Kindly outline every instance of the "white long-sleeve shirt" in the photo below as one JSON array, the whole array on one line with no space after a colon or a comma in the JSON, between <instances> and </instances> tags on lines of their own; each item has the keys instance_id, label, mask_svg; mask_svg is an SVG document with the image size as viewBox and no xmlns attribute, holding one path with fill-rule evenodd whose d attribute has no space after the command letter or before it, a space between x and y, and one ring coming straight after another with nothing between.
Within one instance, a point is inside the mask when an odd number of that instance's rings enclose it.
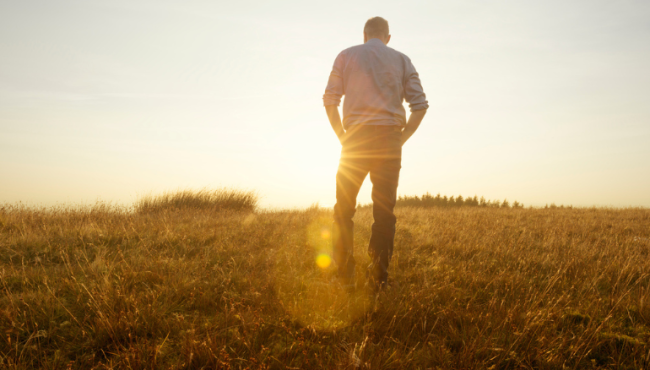
<instances>
[{"instance_id":1,"label":"white long-sleeve shirt","mask_svg":"<svg viewBox=\"0 0 650 370\"><path fill-rule=\"evenodd\" d=\"M323 98L324 105L340 105L341 96L345 95L343 110L343 125L346 130L352 125L397 125L402 126L406 124L406 119L403 101L407 100L411 111L427 109L428 105L418 74L410 60L407 56L385 45L381 40L374 38L363 44L351 47L342 51L336 58Z\"/></svg>"}]
</instances>

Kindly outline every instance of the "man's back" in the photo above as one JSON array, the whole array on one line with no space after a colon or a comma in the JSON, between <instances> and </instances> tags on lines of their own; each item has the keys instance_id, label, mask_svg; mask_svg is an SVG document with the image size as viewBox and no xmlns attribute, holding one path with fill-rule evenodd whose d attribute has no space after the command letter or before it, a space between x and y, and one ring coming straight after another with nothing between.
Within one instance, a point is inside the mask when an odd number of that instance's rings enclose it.
<instances>
[{"instance_id":1,"label":"man's back","mask_svg":"<svg viewBox=\"0 0 650 370\"><path fill-rule=\"evenodd\" d=\"M333 252L340 280L346 287L355 286L354 223L352 219L356 211L356 199L360 188L368 173L373 184L372 194L374 220L368 251L371 260L368 277L369 286L376 291L387 285L388 269L393 250L396 219L393 211L396 200L403 144L415 131L424 117L428 105L417 73L408 57L386 46L391 39L387 21L379 16L368 20L364 28L364 44L346 49L337 56L323 98L326 111L332 128L342 144L341 157L336 177L336 204L334 208L334 220L332 232ZM403 105L404 100L410 103L412 113L407 122ZM343 122L340 117L338 106L343 95L347 96L343 108Z\"/></svg>"},{"instance_id":2,"label":"man's back","mask_svg":"<svg viewBox=\"0 0 650 370\"><path fill-rule=\"evenodd\" d=\"M351 47L341 52L336 58L323 99L325 105L339 105L342 94L346 96L343 108L343 124L345 128L358 124L371 125L391 125L404 126L406 122L405 111L403 105L404 100L410 103L411 110L427 109L428 105L420 83L418 75L409 58L405 55L387 46L380 39L372 38L363 44Z\"/></svg>"}]
</instances>

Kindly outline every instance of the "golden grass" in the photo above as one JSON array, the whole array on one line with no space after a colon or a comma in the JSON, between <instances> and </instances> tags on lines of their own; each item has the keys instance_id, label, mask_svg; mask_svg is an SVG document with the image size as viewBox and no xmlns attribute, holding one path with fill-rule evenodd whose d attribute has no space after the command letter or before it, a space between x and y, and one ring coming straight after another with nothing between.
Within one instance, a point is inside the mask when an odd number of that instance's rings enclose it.
<instances>
[{"instance_id":1,"label":"golden grass","mask_svg":"<svg viewBox=\"0 0 650 370\"><path fill-rule=\"evenodd\" d=\"M208 189L195 190L188 189L166 192L159 195L148 195L140 198L135 204L135 210L140 213L155 212L167 210L208 210L212 211L229 210L252 211L256 208L258 201L258 197L254 192L231 189L218 189L214 190Z\"/></svg>"},{"instance_id":2,"label":"golden grass","mask_svg":"<svg viewBox=\"0 0 650 370\"><path fill-rule=\"evenodd\" d=\"M362 289L349 295L330 282L333 266L321 270L315 263L316 255L329 250L330 211L314 207L304 211L255 211L176 206L159 212L135 212L111 206L45 210L4 206L0 215L0 368L14 369L163 368L244 368L477 369L648 368L650 334L650 211L646 209L503 209L489 208L399 209L395 252L390 276L401 285L374 299ZM356 217L355 252L361 268L368 262L365 250L370 234L371 210L360 210ZM357 271L359 283L363 283L363 271Z\"/></svg>"}]
</instances>

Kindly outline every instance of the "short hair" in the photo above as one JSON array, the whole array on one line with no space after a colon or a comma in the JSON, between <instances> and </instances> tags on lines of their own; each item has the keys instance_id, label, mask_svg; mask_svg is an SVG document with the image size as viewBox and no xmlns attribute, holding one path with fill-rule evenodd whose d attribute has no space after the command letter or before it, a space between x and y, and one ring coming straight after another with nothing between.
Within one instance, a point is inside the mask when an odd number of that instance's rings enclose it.
<instances>
[{"instance_id":1,"label":"short hair","mask_svg":"<svg viewBox=\"0 0 650 370\"><path fill-rule=\"evenodd\" d=\"M371 36L375 36L386 37L389 35L389 28L388 21L381 17L374 17L369 19L368 19L364 27L364 31L366 35L370 38Z\"/></svg>"}]
</instances>

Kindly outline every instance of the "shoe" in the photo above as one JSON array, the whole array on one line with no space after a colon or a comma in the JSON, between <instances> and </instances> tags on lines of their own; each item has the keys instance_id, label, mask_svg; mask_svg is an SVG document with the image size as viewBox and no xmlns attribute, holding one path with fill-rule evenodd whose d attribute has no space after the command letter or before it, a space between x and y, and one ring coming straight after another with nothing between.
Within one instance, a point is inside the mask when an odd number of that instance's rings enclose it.
<instances>
[{"instance_id":1,"label":"shoe","mask_svg":"<svg viewBox=\"0 0 650 370\"><path fill-rule=\"evenodd\" d=\"M330 284L335 286L339 286L343 290L349 293L351 293L355 291L357 287L356 282L354 278L344 278L337 274L332 274L328 279Z\"/></svg>"},{"instance_id":2,"label":"shoe","mask_svg":"<svg viewBox=\"0 0 650 370\"><path fill-rule=\"evenodd\" d=\"M339 277L338 281L342 288L344 290L349 293L355 292L356 288L356 282L354 278L343 278Z\"/></svg>"},{"instance_id":3,"label":"shoe","mask_svg":"<svg viewBox=\"0 0 650 370\"><path fill-rule=\"evenodd\" d=\"M365 286L372 292L370 293L378 294L382 292L392 291L397 289L401 286L396 281L390 280L379 282L378 283L375 279L369 278Z\"/></svg>"},{"instance_id":4,"label":"shoe","mask_svg":"<svg viewBox=\"0 0 650 370\"><path fill-rule=\"evenodd\" d=\"M356 291L356 285L353 281L352 283L342 284L341 285L343 289L344 290L348 293L352 293Z\"/></svg>"},{"instance_id":5,"label":"shoe","mask_svg":"<svg viewBox=\"0 0 650 370\"><path fill-rule=\"evenodd\" d=\"M338 277L339 282L343 289L348 292L353 292L356 288L355 273L355 269L353 266L352 268L348 270L345 274L339 274Z\"/></svg>"},{"instance_id":6,"label":"shoe","mask_svg":"<svg viewBox=\"0 0 650 370\"><path fill-rule=\"evenodd\" d=\"M382 281L378 278L374 272L374 265L375 264L371 263L366 270L366 286L370 291L371 293L376 294L383 289L383 287L386 283L386 281Z\"/></svg>"},{"instance_id":7,"label":"shoe","mask_svg":"<svg viewBox=\"0 0 650 370\"><path fill-rule=\"evenodd\" d=\"M380 287L380 290L383 291L392 291L397 290L400 288L400 284L396 281L392 280L388 280L388 281L382 283Z\"/></svg>"}]
</instances>

